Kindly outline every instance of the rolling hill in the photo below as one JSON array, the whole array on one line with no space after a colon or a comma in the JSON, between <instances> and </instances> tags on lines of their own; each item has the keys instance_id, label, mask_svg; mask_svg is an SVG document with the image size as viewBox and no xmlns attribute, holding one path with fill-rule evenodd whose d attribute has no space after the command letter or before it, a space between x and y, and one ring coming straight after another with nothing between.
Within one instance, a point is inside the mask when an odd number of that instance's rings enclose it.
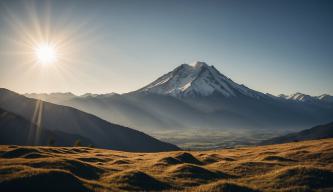
<instances>
[{"instance_id":1,"label":"rolling hill","mask_svg":"<svg viewBox=\"0 0 333 192\"><path fill-rule=\"evenodd\" d=\"M12 146L0 146L0 191L55 191L94 191L98 192L107 191L197 191L228 192L232 191L251 192L282 192L290 191L307 192L311 191L320 192L333 191L333 139L326 139L267 146L227 149L229 150L164 152L158 153L133 153L82 147L34 147Z\"/></svg>"}]
</instances>

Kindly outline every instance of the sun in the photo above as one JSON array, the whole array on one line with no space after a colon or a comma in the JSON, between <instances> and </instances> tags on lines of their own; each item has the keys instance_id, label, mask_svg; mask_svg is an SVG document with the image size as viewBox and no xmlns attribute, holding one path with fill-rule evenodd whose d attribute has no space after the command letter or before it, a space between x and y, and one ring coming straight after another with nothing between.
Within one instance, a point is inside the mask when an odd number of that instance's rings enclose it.
<instances>
[{"instance_id":1,"label":"sun","mask_svg":"<svg viewBox=\"0 0 333 192\"><path fill-rule=\"evenodd\" d=\"M55 46L47 43L43 43L36 46L35 51L35 55L38 62L39 63L44 65L48 65L53 64L58 60L57 51Z\"/></svg>"}]
</instances>

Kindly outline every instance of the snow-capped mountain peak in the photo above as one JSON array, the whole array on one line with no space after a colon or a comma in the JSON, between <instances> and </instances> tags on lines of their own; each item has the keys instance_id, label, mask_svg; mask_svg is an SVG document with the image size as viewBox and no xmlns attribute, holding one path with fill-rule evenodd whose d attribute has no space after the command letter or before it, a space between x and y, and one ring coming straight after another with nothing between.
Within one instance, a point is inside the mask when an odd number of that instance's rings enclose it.
<instances>
[{"instance_id":1,"label":"snow-capped mountain peak","mask_svg":"<svg viewBox=\"0 0 333 192\"><path fill-rule=\"evenodd\" d=\"M317 102L321 101L326 102L333 103L333 96L327 94L323 94L319 96L313 96L305 94L298 92L290 95L285 95L283 94L279 95L279 97L284 99L293 101L302 102Z\"/></svg>"},{"instance_id":2,"label":"snow-capped mountain peak","mask_svg":"<svg viewBox=\"0 0 333 192\"><path fill-rule=\"evenodd\" d=\"M257 99L265 95L259 92L250 89L242 85L237 84L230 79L219 72L214 66L210 66L204 62L197 61L191 64L183 64L179 66L172 71L162 76L153 82L135 92L142 92L159 94L166 95L170 95L175 97L179 97L208 96L214 94L219 94L225 97L235 97L241 95L249 96Z\"/></svg>"},{"instance_id":3,"label":"snow-capped mountain peak","mask_svg":"<svg viewBox=\"0 0 333 192\"><path fill-rule=\"evenodd\" d=\"M333 96L327 94L323 94L319 96L317 96L318 99L322 101L327 102L333 103Z\"/></svg>"},{"instance_id":4,"label":"snow-capped mountain peak","mask_svg":"<svg viewBox=\"0 0 333 192\"><path fill-rule=\"evenodd\" d=\"M313 100L313 98L309 95L308 95L301 93L297 92L297 93L291 95L287 97L287 99L292 100L300 101L304 102L306 101Z\"/></svg>"},{"instance_id":5,"label":"snow-capped mountain peak","mask_svg":"<svg viewBox=\"0 0 333 192\"><path fill-rule=\"evenodd\" d=\"M194 62L189 66L193 66L192 67L197 69L198 68L204 67L208 67L208 66L205 62L197 61L195 62Z\"/></svg>"}]
</instances>

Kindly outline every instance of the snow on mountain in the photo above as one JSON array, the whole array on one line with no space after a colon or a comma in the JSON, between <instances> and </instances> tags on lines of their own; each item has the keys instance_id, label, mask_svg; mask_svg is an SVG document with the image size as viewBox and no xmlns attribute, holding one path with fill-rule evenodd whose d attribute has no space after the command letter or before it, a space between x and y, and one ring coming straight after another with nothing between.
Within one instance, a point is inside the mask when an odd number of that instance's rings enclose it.
<instances>
[{"instance_id":1,"label":"snow on mountain","mask_svg":"<svg viewBox=\"0 0 333 192\"><path fill-rule=\"evenodd\" d=\"M305 94L297 92L297 93L290 95L286 95L282 94L277 97L279 97L283 99L295 101L300 102L333 102L333 96L326 94L325 94L318 96L312 96Z\"/></svg>"},{"instance_id":2,"label":"snow on mountain","mask_svg":"<svg viewBox=\"0 0 333 192\"><path fill-rule=\"evenodd\" d=\"M297 92L297 93L291 95L286 98L289 100L293 100L303 102L307 102L316 100L315 98L309 95L308 95L301 93Z\"/></svg>"},{"instance_id":3,"label":"snow on mountain","mask_svg":"<svg viewBox=\"0 0 333 192\"><path fill-rule=\"evenodd\" d=\"M321 101L333 103L333 96L326 94L321 95L316 97Z\"/></svg>"},{"instance_id":4,"label":"snow on mountain","mask_svg":"<svg viewBox=\"0 0 333 192\"><path fill-rule=\"evenodd\" d=\"M172 71L162 76L153 82L137 91L138 92L154 93L157 94L168 95L180 98L190 96L208 96L216 93L224 96L225 97L236 97L240 95L246 96L258 99L261 97L266 97L265 94L255 91L246 87L246 86L237 84L227 77L219 72L214 66L210 66L203 62L198 61L191 65L187 64L183 64L179 66Z\"/></svg>"}]
</instances>

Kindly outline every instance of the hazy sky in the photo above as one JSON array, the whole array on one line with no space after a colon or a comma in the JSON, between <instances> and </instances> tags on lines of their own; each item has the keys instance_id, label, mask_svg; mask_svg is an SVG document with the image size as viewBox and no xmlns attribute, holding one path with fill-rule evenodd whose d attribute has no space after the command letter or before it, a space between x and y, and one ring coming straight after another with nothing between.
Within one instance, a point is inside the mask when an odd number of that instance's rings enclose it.
<instances>
[{"instance_id":1,"label":"hazy sky","mask_svg":"<svg viewBox=\"0 0 333 192\"><path fill-rule=\"evenodd\" d=\"M238 83L242 83L253 89L274 94L301 92L313 95L325 93L333 94L333 1L307 0L264 0L260 1L250 0L210 1L180 0L176 1L168 0L161 1L125 0L114 1L110 0L64 1L9 1L0 1L0 86L22 93L29 92L72 92L78 94L89 92L98 93L115 92L122 93L138 89L181 64L198 60L207 62ZM53 65L44 67L35 63L34 46L44 42L56 42L59 56L59 61Z\"/></svg>"}]
</instances>

